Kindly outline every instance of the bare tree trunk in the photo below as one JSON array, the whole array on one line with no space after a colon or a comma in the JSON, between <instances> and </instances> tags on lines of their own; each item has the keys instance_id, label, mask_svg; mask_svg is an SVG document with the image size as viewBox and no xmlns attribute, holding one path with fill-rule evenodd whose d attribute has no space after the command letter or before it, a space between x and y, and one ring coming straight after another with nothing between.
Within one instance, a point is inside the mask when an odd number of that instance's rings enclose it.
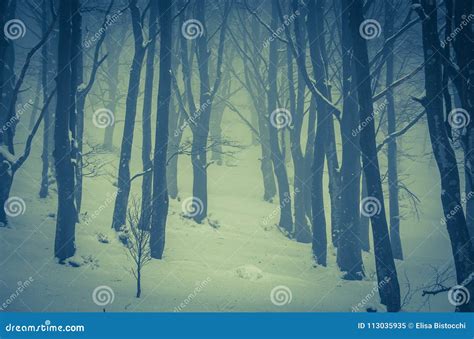
<instances>
[{"instance_id":1,"label":"bare tree trunk","mask_svg":"<svg viewBox=\"0 0 474 339\"><path fill-rule=\"evenodd\" d=\"M72 7L78 8L77 0L72 1L68 0L61 0L59 11L59 41L58 46L57 105L55 119L55 132L54 136L55 148L53 154L55 161L57 188L58 186L58 207L54 253L57 258L62 261L75 254L75 225L77 221L77 217L74 196L75 185L74 168L72 163L71 152L70 127L75 127L70 125L71 121L70 117L72 104L71 88L73 84L71 63L72 59L71 51L72 31Z\"/></svg>"},{"instance_id":2,"label":"bare tree trunk","mask_svg":"<svg viewBox=\"0 0 474 339\"><path fill-rule=\"evenodd\" d=\"M48 176L49 170L49 157L50 149L49 151L50 127L50 114L48 109L45 113L43 126L43 145L41 158L42 160L42 168L40 192L39 193L40 198L44 198L48 196L49 186L49 180ZM41 70L41 77L43 100L43 104L46 102L48 94L48 57L49 43L46 41L41 50L42 57ZM47 1L43 1L41 7L43 18L41 26L43 37L46 33L47 29L46 20L48 17Z\"/></svg>"},{"instance_id":3,"label":"bare tree trunk","mask_svg":"<svg viewBox=\"0 0 474 339\"><path fill-rule=\"evenodd\" d=\"M397 145L396 138L391 138L388 144L388 175L389 197L390 225L390 237L392 248L394 258L402 260L403 256L402 246L400 236L400 223L399 200L398 180L397 159ZM393 94L393 90L390 86L394 80L394 66L393 43L389 42L387 47L386 68L386 86L388 89L386 97L387 103L388 136L396 131L396 122L395 103ZM384 34L387 39L391 37L394 32L394 25L395 13L393 0L389 0L384 3L385 9L385 25Z\"/></svg>"},{"instance_id":4,"label":"bare tree trunk","mask_svg":"<svg viewBox=\"0 0 474 339\"><path fill-rule=\"evenodd\" d=\"M437 4L428 0L421 0L422 7L417 9L422 21L423 46L425 62L425 85L426 97L420 101L426 109L430 136L434 155L441 178L441 199L448 233L450 238L456 271L457 282L462 285L474 271L474 250L470 238L462 208L457 211L458 206L462 206L460 196L460 182L455 153L451 146L447 135L443 117L442 76L440 46L437 24ZM465 312L474 311L474 300L469 301L471 302L460 305L458 309ZM474 295L474 281L470 280L466 285L471 295Z\"/></svg>"},{"instance_id":5,"label":"bare tree trunk","mask_svg":"<svg viewBox=\"0 0 474 339\"><path fill-rule=\"evenodd\" d=\"M171 61L172 45L171 38L172 34L171 19L171 11L172 7L171 0L163 0L159 2L160 24L160 57L159 86L157 100L157 116L153 168L154 172L153 181L153 198L152 202L153 206L150 236L150 249L152 258L162 259L165 243L165 233L169 202L167 187L166 172L168 139L169 111L171 92Z\"/></svg>"},{"instance_id":6,"label":"bare tree trunk","mask_svg":"<svg viewBox=\"0 0 474 339\"><path fill-rule=\"evenodd\" d=\"M314 141L314 149L312 169L313 173L312 180L312 194L311 198L312 204L313 250L313 254L318 264L326 266L327 262L327 246L326 221L323 194L323 174L326 150L328 139L329 119L332 119L332 113L324 100L319 95L315 99L318 113L316 134ZM321 52L320 34L323 34L323 27L317 20L318 13L323 10L323 2L320 0L310 0L308 7L308 19L307 23L309 43L309 47L314 76L316 80L316 87L323 96L327 99L329 98L329 90L327 86L327 79ZM317 27L321 30L317 31L313 27Z\"/></svg>"},{"instance_id":7,"label":"bare tree trunk","mask_svg":"<svg viewBox=\"0 0 474 339\"><path fill-rule=\"evenodd\" d=\"M208 33L205 28L206 18L206 2L204 1L197 6L196 17L204 27L204 33L196 39L196 53L200 79L200 100L199 115L197 121L197 125L193 130L193 139L191 153L191 157L193 169L193 198L197 200L200 206L194 214L193 218L197 223L201 223L207 216L208 205L207 164L207 141L209 134L210 116L212 109L213 98L222 80L222 73L221 68L224 51L224 45L230 4L226 3L224 11L224 18L220 29L219 44L217 55L216 77L213 87L210 86L209 71L209 61L210 53L208 45Z\"/></svg>"},{"instance_id":8,"label":"bare tree trunk","mask_svg":"<svg viewBox=\"0 0 474 339\"><path fill-rule=\"evenodd\" d=\"M474 57L474 33L472 30L472 22L466 29L462 29L456 36L453 44L459 72L459 78L458 92L462 106L468 112L470 123L465 126L466 130L463 134L462 140L465 154L466 207L466 221L472 244L474 244L474 101L474 65L473 61ZM455 27L463 27L468 17L471 18L474 8L473 0L465 0L463 1L455 1L454 12L454 23Z\"/></svg>"},{"instance_id":9,"label":"bare tree trunk","mask_svg":"<svg viewBox=\"0 0 474 339\"><path fill-rule=\"evenodd\" d=\"M143 171L146 172L143 176L142 181L142 199L141 214L139 227L142 229L149 229L151 218L151 207L152 183L153 175L152 171L153 165L152 161L150 157L152 149L151 126L151 114L152 98L154 75L154 62L156 46L157 25L158 11L158 4L155 0L150 2L149 25L149 40L147 50L146 71L142 120L142 155Z\"/></svg>"},{"instance_id":10,"label":"bare tree trunk","mask_svg":"<svg viewBox=\"0 0 474 339\"><path fill-rule=\"evenodd\" d=\"M291 208L291 200L290 191L287 173L283 156L278 139L278 132L277 128L271 122L269 125L269 135L272 161L277 181L280 209L280 215L279 226L289 234L293 234L293 224ZM277 39L270 41L269 52L268 79L269 87L267 99L268 101L268 114L270 118L277 113L277 78L278 52ZM271 27L274 32L277 28L278 24L278 7L277 0L272 0L272 12Z\"/></svg>"},{"instance_id":11,"label":"bare tree trunk","mask_svg":"<svg viewBox=\"0 0 474 339\"><path fill-rule=\"evenodd\" d=\"M360 225L359 212L360 190L360 162L359 133L357 133L359 124L359 118L358 105L356 95L355 81L353 79L353 65L351 35L349 27L349 14L342 1L341 17L342 35L342 72L343 112L341 124L342 152L342 162L341 177L343 189L341 193L342 207L342 214L341 227L337 236L338 241L337 262L342 272L347 272L345 278L350 279L361 279L364 275L360 244L360 239L359 229Z\"/></svg>"},{"instance_id":12,"label":"bare tree trunk","mask_svg":"<svg viewBox=\"0 0 474 339\"><path fill-rule=\"evenodd\" d=\"M379 292L382 304L386 305L389 312L396 312L400 310L401 304L399 283L391 248L385 211L384 200L380 175L376 146L374 121L370 117L374 116L371 86L371 81L366 40L359 34L359 28L363 21L362 0L345 0L345 4L349 13L349 25L352 38L352 45L354 53L354 62L357 84L358 99L360 111L360 123L369 121L360 133L360 144L363 160L363 169L366 176L367 189L370 201L362 202L362 208L369 207L368 203L375 204L376 209L369 209L371 219L374 242L374 249ZM380 283L386 281L385 285Z\"/></svg>"},{"instance_id":13,"label":"bare tree trunk","mask_svg":"<svg viewBox=\"0 0 474 339\"><path fill-rule=\"evenodd\" d=\"M140 75L144 57L145 51L143 44L143 35L140 20L140 12L137 6L137 0L130 0L129 7L131 12L133 31L135 43L135 50L130 71L125 113L125 120L119 165L117 186L118 190L115 202L112 226L117 232L125 224L127 207L131 187L130 176L130 163L133 140L138 95L140 83Z\"/></svg>"},{"instance_id":14,"label":"bare tree trunk","mask_svg":"<svg viewBox=\"0 0 474 339\"><path fill-rule=\"evenodd\" d=\"M294 167L294 209L295 223L294 238L299 242L306 243L310 243L312 239L311 232L306 219L305 192L305 185L310 181L310 177L305 169L305 159L301 147L301 133L303 125L305 93L306 85L302 74L298 69L298 79L297 96L293 99L294 103L291 108L293 116L293 127L290 131L291 145L291 149ZM306 59L305 48L306 50L306 36L305 32L302 28L302 19L298 16L295 21L295 27L296 45L300 62L304 64ZM287 49L288 59L289 59L288 68L288 78L293 82L293 73L292 54L290 49ZM297 0L293 0L291 10L295 13L300 10L299 5Z\"/></svg>"}]
</instances>

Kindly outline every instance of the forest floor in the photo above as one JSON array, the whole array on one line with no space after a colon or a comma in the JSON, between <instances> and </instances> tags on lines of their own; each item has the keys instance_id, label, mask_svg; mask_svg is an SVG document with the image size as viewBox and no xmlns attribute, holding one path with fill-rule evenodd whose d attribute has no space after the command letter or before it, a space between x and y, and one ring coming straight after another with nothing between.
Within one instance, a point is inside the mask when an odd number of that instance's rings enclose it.
<instances>
[{"instance_id":1,"label":"forest floor","mask_svg":"<svg viewBox=\"0 0 474 339\"><path fill-rule=\"evenodd\" d=\"M72 260L78 267L58 264L52 257L55 230L56 194L53 190L47 199L38 199L40 151L35 152L16 176L11 196L20 196L26 203L25 214L11 219L10 227L0 229L0 301L5 300L18 290L18 286L29 278L32 282L9 303L7 311L136 311L350 311L360 303L364 303L363 311L369 306L382 311L376 287L373 253L363 253L366 277L363 281L345 281L335 262L335 249L329 248L328 267L315 267L311 255L310 244L301 244L287 238L275 227L262 227L262 220L273 213L278 204L262 202L261 178L258 166L259 147L250 147L237 154L237 159L228 159L223 166L209 166L209 201L210 221L198 224L182 216L181 202L190 195L191 170L188 158L180 159L179 176L180 200L171 200L164 259L151 261L144 269L142 284L143 293L141 298L135 298L135 280L130 271L132 265L124 247L110 228L114 201L111 197L116 191L111 178L106 176L85 179L83 215L98 215L88 225L84 222L77 224L76 235L77 254ZM439 187L433 185L438 176L431 160L418 158L402 164L400 172L418 173L409 180L411 190L420 197L420 221L411 214L401 222L402 241L406 259L397 263L404 304L403 309L407 311L454 311L443 293L428 300L421 296L421 289L435 278L433 266L441 270L451 266L450 247L445 228L440 223ZM104 284L113 290L113 302L105 306L98 306L92 299L93 291ZM272 289L284 285L279 299L271 301ZM134 159L132 174L140 171L140 160ZM140 186L140 179L133 182L133 190L138 193ZM278 222L275 216L268 225Z\"/></svg>"}]
</instances>

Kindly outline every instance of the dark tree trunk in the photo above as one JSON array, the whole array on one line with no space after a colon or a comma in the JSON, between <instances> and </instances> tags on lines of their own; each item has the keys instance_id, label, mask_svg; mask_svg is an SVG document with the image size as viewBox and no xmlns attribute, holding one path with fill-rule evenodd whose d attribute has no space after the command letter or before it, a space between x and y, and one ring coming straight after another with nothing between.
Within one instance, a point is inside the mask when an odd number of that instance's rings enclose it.
<instances>
[{"instance_id":1,"label":"dark tree trunk","mask_svg":"<svg viewBox=\"0 0 474 339\"><path fill-rule=\"evenodd\" d=\"M150 157L152 149L151 126L151 114L154 74L154 62L156 46L157 25L158 11L158 1L150 1L149 26L149 40L147 49L146 70L144 97L142 119L142 155L143 171L146 172L143 176L142 181L142 187L141 214L139 226L142 229L149 229L151 218L151 209L152 183L153 175L152 170L153 164Z\"/></svg>"},{"instance_id":2,"label":"dark tree trunk","mask_svg":"<svg viewBox=\"0 0 474 339\"><path fill-rule=\"evenodd\" d=\"M251 96L253 101L256 112L258 125L259 138L261 149L260 169L263 177L264 194L263 199L270 202L272 201L276 194L276 187L275 178L271 156L271 152L269 136L269 122L264 115L266 115L265 94L260 82L255 81L255 87L251 87L251 78L250 78L248 61L244 58L244 71L246 83L249 88L256 88L257 92L255 96ZM254 39L259 40L261 36L260 29L260 25L255 18L251 23L252 34ZM253 44L253 54L255 57L255 65L258 69L261 64L261 60L257 56L259 52L257 44ZM244 39L245 47L247 47L246 40L244 34Z\"/></svg>"},{"instance_id":3,"label":"dark tree trunk","mask_svg":"<svg viewBox=\"0 0 474 339\"><path fill-rule=\"evenodd\" d=\"M308 117L307 138L304 157L305 165L305 175L306 179L304 187L305 207L305 212L308 219L312 220L311 188L312 184L311 176L312 178L312 167L314 148L315 131L316 121L316 106L314 96L310 102Z\"/></svg>"},{"instance_id":4,"label":"dark tree trunk","mask_svg":"<svg viewBox=\"0 0 474 339\"><path fill-rule=\"evenodd\" d=\"M277 181L280 209L280 214L279 227L289 234L293 234L293 224L291 208L291 200L290 191L287 173L283 156L278 139L278 132L277 128L271 122L269 125L269 134L271 153L271 157ZM278 51L278 41L275 39L270 42L269 51L268 80L269 84L268 97L267 95L268 104L267 108L270 119L275 113L277 109L277 79ZM278 25L278 7L277 0L272 0L272 11L271 28L275 31Z\"/></svg>"},{"instance_id":5,"label":"dark tree trunk","mask_svg":"<svg viewBox=\"0 0 474 339\"><path fill-rule=\"evenodd\" d=\"M438 35L436 3L429 0L421 0L422 8L418 9L422 24L423 45L425 62L425 85L426 97L421 101L427 111L428 126L434 155L441 178L441 199L448 233L450 238L456 271L457 282L462 285L474 271L474 250L471 242L462 208L458 210L458 206L462 206L460 194L460 181L455 154L450 144L444 123L443 108L442 74L439 36ZM474 311L474 301L471 299L469 303L462 304L457 308L461 311ZM474 282L470 278L470 282L466 284L470 294L474 296ZM429 16L424 15L429 12Z\"/></svg>"},{"instance_id":6,"label":"dark tree trunk","mask_svg":"<svg viewBox=\"0 0 474 339\"><path fill-rule=\"evenodd\" d=\"M390 225L390 237L394 259L403 260L403 254L400 236L400 223L399 200L398 180L397 159L397 143L396 138L391 138L388 144L388 175L389 197ZM394 80L394 66L393 43L389 42L387 47L386 68L386 87L389 88L386 95L387 107L388 136L396 131L396 122L395 103L392 89L390 87ZM395 14L394 5L392 0L385 1L385 27L384 32L386 39L390 38L394 32L394 26Z\"/></svg>"},{"instance_id":7,"label":"dark tree trunk","mask_svg":"<svg viewBox=\"0 0 474 339\"><path fill-rule=\"evenodd\" d=\"M172 50L171 35L172 31L171 22L171 0L161 0L159 4L160 22L160 57L159 86L157 100L157 116L153 165L153 198L152 202L153 206L150 239L150 249L152 258L161 259L163 255L165 243L165 232L169 201L167 189L166 171L167 159L168 136L169 114L171 91L171 56Z\"/></svg>"},{"instance_id":8,"label":"dark tree trunk","mask_svg":"<svg viewBox=\"0 0 474 339\"><path fill-rule=\"evenodd\" d=\"M363 251L368 252L370 251L370 218L360 212L360 225L359 229L360 235L359 237L360 241L360 246ZM361 201L368 197L365 175L362 171L359 161L359 181L361 182L362 188L358 198L358 206L360 206L360 201Z\"/></svg>"},{"instance_id":9,"label":"dark tree trunk","mask_svg":"<svg viewBox=\"0 0 474 339\"><path fill-rule=\"evenodd\" d=\"M170 198L175 199L178 197L179 190L178 189L178 157L179 149L183 132L181 128L184 122L185 113L181 111L181 109L175 105L172 97L170 101L171 112L176 112L176 114L170 114L169 121L169 130L174 132L169 134L168 155L168 159L169 163L167 167L167 180L168 194Z\"/></svg>"},{"instance_id":10,"label":"dark tree trunk","mask_svg":"<svg viewBox=\"0 0 474 339\"><path fill-rule=\"evenodd\" d=\"M75 190L76 212L79 217L82 201L82 184L83 180L82 173L82 156L84 125L84 118L85 96L78 92L78 86L83 82L83 63L82 40L82 17L79 6L78 0L73 7L72 12L72 39L71 46L72 67L71 102L75 102L71 109L71 116L75 118L71 121L72 125L71 129L74 140L72 147L75 166Z\"/></svg>"},{"instance_id":11,"label":"dark tree trunk","mask_svg":"<svg viewBox=\"0 0 474 339\"><path fill-rule=\"evenodd\" d=\"M293 56L290 49L287 49L288 65L288 76L290 80L290 86L291 90L290 95L291 109L293 116L293 127L290 131L291 145L291 150L294 167L294 211L295 223L294 238L299 242L306 243L310 243L312 239L311 232L307 222L305 200L305 187L311 179L305 169L305 160L301 146L301 133L303 125L305 93L306 85L302 73L298 70L298 83L296 95L292 94L294 90L293 79L293 65L292 60ZM302 28L302 19L298 17L295 21L295 26L296 46L301 63L305 64L306 56L305 52L306 46L306 36L305 32ZM295 13L300 10L298 2L294 0L290 9Z\"/></svg>"},{"instance_id":12,"label":"dark tree trunk","mask_svg":"<svg viewBox=\"0 0 474 339\"><path fill-rule=\"evenodd\" d=\"M341 124L342 154L341 180L343 189L341 193L342 207L342 213L341 228L337 237L338 241L337 262L339 267L343 272L347 272L345 277L349 279L360 279L364 276L362 258L361 253L359 228L360 226L359 209L360 193L360 163L359 136L358 130L359 122L359 115L354 83L351 39L349 25L349 15L343 3L341 13L342 39L341 43L342 49L342 76L343 112Z\"/></svg>"},{"instance_id":13,"label":"dark tree trunk","mask_svg":"<svg viewBox=\"0 0 474 339\"><path fill-rule=\"evenodd\" d=\"M14 78L12 73L13 67L13 62L11 49L13 48L11 40L2 37L0 40L0 126L4 127L9 118L9 114L8 110L12 87L11 79ZM10 168L10 162L0 151L0 227L8 224L7 216L3 207L9 196L13 178ZM8 1L0 1L0 17L1 27L5 27L5 23L9 18L14 16L11 12L15 6ZM0 147L10 150L11 146L9 143L8 132L1 129L0 136Z\"/></svg>"},{"instance_id":14,"label":"dark tree trunk","mask_svg":"<svg viewBox=\"0 0 474 339\"><path fill-rule=\"evenodd\" d=\"M71 53L72 29L72 8L78 8L77 1L61 0L59 11L59 33L58 54L57 97L57 105L55 119L55 129L54 138L55 148L53 154L55 161L56 177L58 192L58 206L54 253L55 251L55 257L62 261L75 254L75 225L77 221L77 216L74 198L75 184L74 169L71 157L71 150L70 129L71 125L70 108L73 106L71 93L71 89L74 79L72 79L72 57Z\"/></svg>"},{"instance_id":15,"label":"dark tree trunk","mask_svg":"<svg viewBox=\"0 0 474 339\"><path fill-rule=\"evenodd\" d=\"M376 262L377 279L379 284L379 292L382 304L386 305L389 312L398 312L401 306L399 283L391 248L385 211L383 194L376 147L374 120L370 118L374 115L371 87L371 81L366 40L359 34L359 28L363 20L362 0L351 1L347 0L345 2L348 9L350 31L352 35L352 43L354 54L354 65L357 82L358 99L360 114L360 122L369 121L362 130L360 136L360 146L362 151L363 169L366 176L367 189L371 206L375 205L375 209L370 209L370 212L374 242L374 250ZM369 207L367 202L362 202L365 207ZM385 285L380 283L386 281Z\"/></svg>"},{"instance_id":16,"label":"dark tree trunk","mask_svg":"<svg viewBox=\"0 0 474 339\"><path fill-rule=\"evenodd\" d=\"M453 43L457 63L459 71L459 79L458 92L462 107L466 110L469 117L470 122L467 126L462 140L465 154L466 207L466 218L469 234L470 232L471 243L474 244L474 101L474 33L472 29L472 21L455 36L454 45ZM454 10L454 27L463 27L468 18L472 19L474 8L474 4L472 0L465 0L461 1L455 1Z\"/></svg>"},{"instance_id":17,"label":"dark tree trunk","mask_svg":"<svg viewBox=\"0 0 474 339\"><path fill-rule=\"evenodd\" d=\"M42 161L42 166L41 183L39 195L40 198L44 198L48 196L49 188L49 180L48 176L49 170L49 157L50 149L49 151L50 127L50 116L48 108L44 115L43 130L43 144L41 157ZM43 46L41 52L42 57L41 70L41 77L43 100L43 104L46 102L48 94L48 81L49 83L48 74L48 56L49 44L47 41ZM43 37L46 33L47 29L46 20L48 17L47 1L42 1L42 12L43 18L41 26Z\"/></svg>"},{"instance_id":18,"label":"dark tree trunk","mask_svg":"<svg viewBox=\"0 0 474 339\"><path fill-rule=\"evenodd\" d=\"M224 51L224 45L230 4L227 3L224 10L224 18L220 30L219 45L217 54L216 78L212 89L210 85L209 68L210 51L208 45L208 33L205 28L206 18L206 2L204 1L196 7L196 17L202 24L204 28L203 34L196 39L196 52L200 81L200 104L196 127L192 129L193 133L193 139L191 153L191 158L193 169L193 197L202 208L198 208L193 214L193 218L197 223L201 223L207 216L208 205L207 164L207 141L209 134L210 116L212 109L212 104L213 98L221 82L222 74L221 69Z\"/></svg>"},{"instance_id":19,"label":"dark tree trunk","mask_svg":"<svg viewBox=\"0 0 474 339\"><path fill-rule=\"evenodd\" d=\"M135 49L130 72L125 112L125 119L121 149L119 165L117 186L118 190L115 202L112 226L118 232L125 223L128 200L131 188L130 175L130 163L134 132L137 103L140 81L140 75L144 57L145 51L143 44L143 35L140 20L140 12L137 6L137 0L130 0L129 7L131 12L133 31L135 43Z\"/></svg>"},{"instance_id":20,"label":"dark tree trunk","mask_svg":"<svg viewBox=\"0 0 474 339\"><path fill-rule=\"evenodd\" d=\"M125 44L125 38L127 35L128 25L122 24L116 37L110 38L106 38L105 41L108 57L106 61L107 65L107 74L108 72L107 80L108 92L107 109L114 113L116 119L116 111L117 101L119 101L119 76L120 66L119 62L121 53ZM115 128L115 124L106 126L104 135L103 148L110 151L113 150L113 139ZM108 36L112 37L112 32L109 32Z\"/></svg>"},{"instance_id":21,"label":"dark tree trunk","mask_svg":"<svg viewBox=\"0 0 474 339\"><path fill-rule=\"evenodd\" d=\"M329 119L332 119L332 113L324 100L318 95L315 99L318 113L317 122L317 127L314 142L312 172L312 192L311 196L312 208L312 216L313 238L312 247L314 256L317 263L326 267L327 261L327 245L326 222L323 194L323 174L326 150L328 139ZM307 23L309 43L309 47L314 76L316 80L316 87L321 94L327 99L329 98L329 90L327 86L327 79L321 52L321 47L320 36L324 30L322 24L317 18L318 14L323 10L323 2L320 0L310 0L308 7L308 16ZM318 32L315 28L319 28Z\"/></svg>"}]
</instances>

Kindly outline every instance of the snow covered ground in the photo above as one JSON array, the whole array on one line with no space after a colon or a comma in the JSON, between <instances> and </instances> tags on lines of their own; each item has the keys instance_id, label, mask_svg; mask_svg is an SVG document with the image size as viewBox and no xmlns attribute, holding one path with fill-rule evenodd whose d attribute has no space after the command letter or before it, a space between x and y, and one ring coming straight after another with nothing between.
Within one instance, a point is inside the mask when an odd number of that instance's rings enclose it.
<instances>
[{"instance_id":1,"label":"snow covered ground","mask_svg":"<svg viewBox=\"0 0 474 339\"><path fill-rule=\"evenodd\" d=\"M274 227L263 227L261 222L277 208L277 201L272 204L262 201L262 184L258 165L259 147L250 147L237 154L237 159L227 159L225 166L209 166L209 207L211 223L197 224L181 216L181 204L191 193L191 171L189 159L181 156L179 173L180 201L172 200L168 219L165 255L163 260L153 260L144 268L142 285L143 293L141 298L135 298L135 280L130 272L131 264L124 248L110 228L115 188L110 177L86 178L83 210L88 216L97 215L88 225L84 221L76 226L77 255L72 259L79 267L58 265L53 258L53 246L55 227L56 195L53 191L47 199L38 199L40 172L39 146L35 146L30 159L16 175L11 195L21 197L26 203L25 213L12 219L9 228L0 228L0 307L6 311L234 311L350 311L362 302L362 312L368 305L382 311L375 282L373 253L363 253L367 277L362 281L343 281L335 262L335 251L330 247L328 268L315 267L311 258L309 244L301 244L286 238ZM439 197L438 175L433 161L425 156L402 162L399 168L409 187L420 199L420 220L411 215L402 221L401 229L406 261L397 261L402 297L409 296L402 308L406 311L454 311L445 294L436 295L427 302L419 289L434 279L432 266L441 269L451 266L450 245L445 228L440 224L441 212ZM133 158L132 174L140 171L141 165L139 155ZM409 151L414 156L425 147L417 137L418 146ZM139 193L140 179L133 182L133 193ZM426 134L425 128L419 128L416 134ZM411 133L404 140L404 145L409 145Z\"/></svg>"}]
</instances>

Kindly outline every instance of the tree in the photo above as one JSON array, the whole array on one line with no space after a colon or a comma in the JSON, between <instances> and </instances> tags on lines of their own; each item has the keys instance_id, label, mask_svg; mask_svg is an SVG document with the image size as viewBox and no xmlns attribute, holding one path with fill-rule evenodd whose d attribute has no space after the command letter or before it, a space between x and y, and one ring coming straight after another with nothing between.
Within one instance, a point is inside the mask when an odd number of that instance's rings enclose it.
<instances>
[{"instance_id":1,"label":"tree","mask_svg":"<svg viewBox=\"0 0 474 339\"><path fill-rule=\"evenodd\" d=\"M152 1L150 2L149 25L149 29L148 33L149 39L147 50L145 84L142 117L142 160L144 173L142 183L142 197L141 220L140 224L143 229L148 229L151 221L151 205L152 183L153 175L152 170L153 164L150 157L152 145L151 130L151 114L154 73L154 64L157 30L158 8L158 2Z\"/></svg>"},{"instance_id":2,"label":"tree","mask_svg":"<svg viewBox=\"0 0 474 339\"><path fill-rule=\"evenodd\" d=\"M400 236L400 222L399 199L397 160L397 141L393 137L388 143L388 177L389 199L390 223L390 237L392 248L394 259L403 259L403 254ZM396 123L395 102L392 88L390 86L394 79L394 65L393 42L389 41L387 46L386 69L386 86L388 90L386 95L387 105L388 134L390 135L396 131ZM387 40L393 35L395 14L393 0L385 1L385 27L384 34Z\"/></svg>"},{"instance_id":3,"label":"tree","mask_svg":"<svg viewBox=\"0 0 474 339\"><path fill-rule=\"evenodd\" d=\"M118 231L125 223L128 200L131 188L130 171L130 163L134 133L134 130L141 71L145 52L145 47L142 29L140 9L137 6L137 0L129 0L129 7L131 15L134 40L134 55L130 69L125 112L125 120L122 141L119 164L117 184L117 194L114 207L112 228Z\"/></svg>"},{"instance_id":4,"label":"tree","mask_svg":"<svg viewBox=\"0 0 474 339\"><path fill-rule=\"evenodd\" d=\"M140 298L142 289L141 288L142 268L151 261L150 249L149 244L150 234L148 229L144 229L140 226L141 212L139 203L132 199L132 205L127 214L128 228L128 236L126 245L129 257L133 260L134 266L131 271L136 280L136 297Z\"/></svg>"},{"instance_id":5,"label":"tree","mask_svg":"<svg viewBox=\"0 0 474 339\"><path fill-rule=\"evenodd\" d=\"M277 107L277 72L279 59L278 50L278 41L274 38L269 45L268 80L267 104L268 116L270 120L269 129L269 137L271 153L271 157L277 182L280 207L280 214L279 227L289 234L293 234L293 225L290 190L287 172L283 155L279 145L277 128L282 128L276 123L278 119L282 119L288 121L289 118L285 110ZM270 27L273 32L278 28L278 0L271 0L271 22ZM287 128L284 123L282 127ZM279 118L278 115L283 115Z\"/></svg>"},{"instance_id":6,"label":"tree","mask_svg":"<svg viewBox=\"0 0 474 339\"><path fill-rule=\"evenodd\" d=\"M352 55L352 50L351 34L349 24L349 15L344 2L342 2L341 18L342 78L343 112L341 123L342 155L342 159L341 178L344 189L341 193L342 207L341 226L338 236L338 242L337 261L338 265L342 271L347 272L346 278L355 279L360 279L364 273L361 253L360 240L360 220L359 216L360 186L360 164L359 133L354 133L359 125L359 116L356 92L355 81L353 74L354 62Z\"/></svg>"},{"instance_id":7,"label":"tree","mask_svg":"<svg viewBox=\"0 0 474 339\"><path fill-rule=\"evenodd\" d=\"M153 192L150 241L151 258L162 259L165 243L165 233L169 202L167 187L166 173L168 138L169 111L171 92L171 57L172 49L171 36L172 32L171 21L171 11L172 9L171 0L164 0L159 2L160 22L160 60L159 83L157 102L157 108L155 142L153 162Z\"/></svg>"},{"instance_id":8,"label":"tree","mask_svg":"<svg viewBox=\"0 0 474 339\"><path fill-rule=\"evenodd\" d=\"M363 21L363 8L361 0L352 1L345 0L345 5L349 14L349 26L351 33L354 56L354 66L356 79L360 117L360 122L368 121L366 127L362 129L360 137L360 147L362 152L363 168L365 174L368 196L376 206L375 210L371 210L371 220L374 242L374 251L381 303L387 306L387 310L391 312L398 312L401 306L400 295L400 289L389 237L388 228L385 212L384 200L380 175L376 146L374 121L370 117L374 116L370 70L366 41L359 32L359 28ZM387 280L386 284L380 283Z\"/></svg>"},{"instance_id":9,"label":"tree","mask_svg":"<svg viewBox=\"0 0 474 339\"><path fill-rule=\"evenodd\" d=\"M450 238L456 272L457 282L462 285L474 270L474 250L470 238L463 210L461 206L459 174L455 154L448 138L444 121L443 107L442 68L437 22L437 4L428 0L422 0L421 5L416 7L418 15L422 21L422 36L425 65L425 97L418 100L426 110L430 137L433 152L441 178L441 199L447 230ZM474 300L469 302L459 306L460 311L474 311ZM473 296L474 290L474 283L471 278L466 287ZM414 5L420 5L417 1Z\"/></svg>"},{"instance_id":10,"label":"tree","mask_svg":"<svg viewBox=\"0 0 474 339\"><path fill-rule=\"evenodd\" d=\"M72 72L72 53L71 42L73 42L72 29L72 22L73 8L79 8L78 0L61 0L59 8L59 31L58 50L57 101L55 119L54 142L54 150L53 154L55 162L56 179L58 191L58 206L54 252L56 257L61 261L73 256L76 250L75 243L75 225L77 221L77 213L74 199L75 183L74 168L71 155L72 150L71 145L70 130L76 127L71 122L71 111L73 96L71 95L72 85L75 81Z\"/></svg>"}]
</instances>

